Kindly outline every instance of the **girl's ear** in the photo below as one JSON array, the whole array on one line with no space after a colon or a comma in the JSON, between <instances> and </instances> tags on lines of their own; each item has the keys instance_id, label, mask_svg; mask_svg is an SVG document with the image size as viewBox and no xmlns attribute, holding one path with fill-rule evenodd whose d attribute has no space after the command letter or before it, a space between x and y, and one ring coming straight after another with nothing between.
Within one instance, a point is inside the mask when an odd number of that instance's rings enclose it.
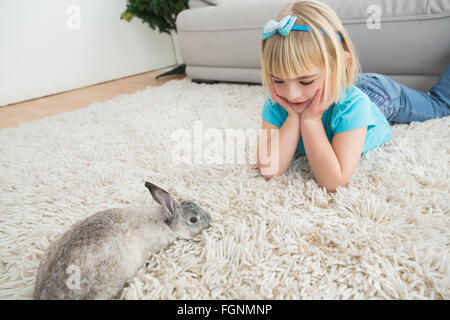
<instances>
[{"instance_id":1,"label":"girl's ear","mask_svg":"<svg viewBox=\"0 0 450 320\"><path fill-rule=\"evenodd\" d=\"M351 61L351 56L349 52L344 50L344 54L346 65L349 66Z\"/></svg>"}]
</instances>

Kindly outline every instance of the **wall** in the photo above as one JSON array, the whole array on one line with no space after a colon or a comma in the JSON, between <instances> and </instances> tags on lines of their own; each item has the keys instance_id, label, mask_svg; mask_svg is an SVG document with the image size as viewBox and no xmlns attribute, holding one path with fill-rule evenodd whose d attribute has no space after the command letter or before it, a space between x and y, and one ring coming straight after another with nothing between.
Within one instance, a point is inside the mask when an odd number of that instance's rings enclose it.
<instances>
[{"instance_id":1,"label":"wall","mask_svg":"<svg viewBox=\"0 0 450 320\"><path fill-rule=\"evenodd\" d=\"M136 74L177 65L171 37L153 30L136 17L130 22L120 19L120 15L126 8L127 0L0 0L0 106L44 96Z\"/></svg>"}]
</instances>

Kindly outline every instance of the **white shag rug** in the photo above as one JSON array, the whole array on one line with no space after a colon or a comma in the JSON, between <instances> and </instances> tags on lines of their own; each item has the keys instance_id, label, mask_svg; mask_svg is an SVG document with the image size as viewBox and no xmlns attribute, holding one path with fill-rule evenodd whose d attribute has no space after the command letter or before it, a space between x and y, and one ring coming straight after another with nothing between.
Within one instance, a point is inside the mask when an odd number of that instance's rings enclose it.
<instances>
[{"instance_id":1,"label":"white shag rug","mask_svg":"<svg viewBox=\"0 0 450 320\"><path fill-rule=\"evenodd\" d=\"M132 95L125 95L72 112L54 116L0 131L0 299L31 299L38 262L50 243L79 220L106 208L154 203L143 183L148 180L168 190L177 200L192 199L212 214L212 225L204 234L191 241L180 240L168 249L150 257L123 291L122 299L450 299L449 243L450 239L450 181L449 177L450 143L450 117L405 125L393 125L393 139L383 146L365 154L349 185L333 193L327 193L316 184L305 157L298 155L285 175L269 181L260 176L254 160L218 163L201 161L201 150L205 155L220 144L206 141L213 133L229 142L226 129L258 130L265 94L260 86L229 84L196 84L187 79L170 81L161 87L149 87ZM173 159L180 153L180 133L192 139L192 164L178 163ZM195 148L195 136L200 130L205 141ZM252 155L249 141L245 146L246 154Z\"/></svg>"}]
</instances>

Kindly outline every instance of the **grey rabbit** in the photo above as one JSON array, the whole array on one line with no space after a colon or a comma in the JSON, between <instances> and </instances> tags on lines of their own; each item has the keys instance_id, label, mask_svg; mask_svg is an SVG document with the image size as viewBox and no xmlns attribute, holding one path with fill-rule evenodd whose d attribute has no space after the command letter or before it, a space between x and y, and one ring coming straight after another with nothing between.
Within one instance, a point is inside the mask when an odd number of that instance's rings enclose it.
<instances>
[{"instance_id":1,"label":"grey rabbit","mask_svg":"<svg viewBox=\"0 0 450 320\"><path fill-rule=\"evenodd\" d=\"M191 200L183 201L179 203L172 198L168 192L149 182L144 182L153 198L161 206L150 206L119 208L110 209L99 212L77 223L59 238L49 247L41 261L38 271L33 295L34 299L111 299L119 297L126 282L135 275L137 271L151 255L162 249L166 248L178 238L189 239L199 234L210 226L210 215Z\"/></svg>"}]
</instances>

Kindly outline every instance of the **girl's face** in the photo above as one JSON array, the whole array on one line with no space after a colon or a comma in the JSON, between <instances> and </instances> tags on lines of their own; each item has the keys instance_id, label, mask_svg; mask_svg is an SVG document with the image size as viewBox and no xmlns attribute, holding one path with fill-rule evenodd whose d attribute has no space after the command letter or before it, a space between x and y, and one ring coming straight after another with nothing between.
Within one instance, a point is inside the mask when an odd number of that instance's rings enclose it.
<instances>
[{"instance_id":1,"label":"girl's face","mask_svg":"<svg viewBox=\"0 0 450 320\"><path fill-rule=\"evenodd\" d=\"M271 74L272 82L276 93L283 98L299 113L303 112L308 106L313 99L316 92L319 88L323 89L324 85L324 78L323 69L317 67L310 72L295 79L287 79L279 78L277 75Z\"/></svg>"}]
</instances>

